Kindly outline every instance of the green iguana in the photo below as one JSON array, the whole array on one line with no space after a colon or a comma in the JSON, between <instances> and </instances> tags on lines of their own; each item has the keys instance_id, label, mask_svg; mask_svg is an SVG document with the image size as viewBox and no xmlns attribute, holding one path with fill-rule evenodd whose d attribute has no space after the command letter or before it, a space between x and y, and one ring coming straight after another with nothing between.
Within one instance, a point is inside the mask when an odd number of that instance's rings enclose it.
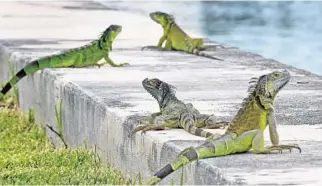
<instances>
[{"instance_id":1,"label":"green iguana","mask_svg":"<svg viewBox=\"0 0 322 186\"><path fill-rule=\"evenodd\" d=\"M149 130L162 130L166 127L173 128L182 128L192 134L203 137L207 137L212 136L212 133L203 130L199 127L218 128L223 127L229 122L216 122L216 118L214 115L200 114L198 110L190 103L185 104L176 97L175 92L175 87L156 78L150 80L147 78L142 81L143 88L154 97L158 101L160 112L152 114L152 120L146 121L140 121L147 124L139 125L133 130L132 134L142 130L143 133Z\"/></svg>"},{"instance_id":2,"label":"green iguana","mask_svg":"<svg viewBox=\"0 0 322 186\"><path fill-rule=\"evenodd\" d=\"M259 77L256 85L250 85L249 90L249 95L244 99L241 107L237 114L230 123L225 133L218 137L205 142L201 145L197 147L190 147L181 152L178 156L172 163L168 164L158 171L147 183L149 185L157 183L170 174L181 167L195 160L227 155L236 153L245 152L252 150L253 153L264 154L272 153L274 151L278 151L282 153L282 149L298 149L301 153L301 149L297 144L291 145L279 145L279 138L276 127L276 122L274 114L274 99L279 91L287 84L290 79L290 75L287 70L281 72L277 71ZM264 147L264 139L263 132L268 124L270 135L270 139L273 145L269 147Z\"/></svg>"},{"instance_id":3,"label":"green iguana","mask_svg":"<svg viewBox=\"0 0 322 186\"><path fill-rule=\"evenodd\" d=\"M175 20L173 16L163 12L156 11L149 14L152 20L153 20L159 24L163 27L163 35L159 40L157 46L146 46L142 48L142 50L146 49L157 50L173 50L182 51L199 56L201 56L217 60L223 60L204 53L199 50L204 50L204 42L202 38L192 38L183 31L175 22ZM162 48L162 43L163 45L164 41L166 41L165 48Z\"/></svg>"},{"instance_id":4,"label":"green iguana","mask_svg":"<svg viewBox=\"0 0 322 186\"><path fill-rule=\"evenodd\" d=\"M73 67L77 67L100 66L105 64L109 64L114 67L120 67L130 65L127 63L117 64L112 61L109 57L109 53L112 49L112 43L118 34L122 31L122 27L119 25L110 25L102 34L98 40L93 41L87 45L78 48L72 49L56 54L49 56L44 57L33 61L28 64L15 75L3 88L0 93L0 99L16 84L24 77L39 70L46 68L54 68ZM98 64L98 62L104 57L105 62Z\"/></svg>"}]
</instances>

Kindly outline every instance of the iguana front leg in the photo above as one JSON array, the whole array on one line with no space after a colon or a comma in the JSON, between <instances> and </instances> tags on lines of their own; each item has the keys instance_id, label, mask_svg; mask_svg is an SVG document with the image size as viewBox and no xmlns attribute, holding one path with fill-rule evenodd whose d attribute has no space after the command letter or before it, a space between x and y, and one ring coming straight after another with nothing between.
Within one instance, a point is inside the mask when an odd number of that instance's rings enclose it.
<instances>
[{"instance_id":1,"label":"iguana front leg","mask_svg":"<svg viewBox=\"0 0 322 186\"><path fill-rule=\"evenodd\" d=\"M277 130L277 124L275 114L274 112L270 112L268 115L267 120L267 124L269 128L270 140L273 145L270 147L268 148L274 148L289 149L291 151L292 148L296 148L297 149L301 152L301 148L297 145L299 144L287 145L279 145L279 136Z\"/></svg>"},{"instance_id":2,"label":"iguana front leg","mask_svg":"<svg viewBox=\"0 0 322 186\"><path fill-rule=\"evenodd\" d=\"M113 67L118 67L129 66L129 63L123 63L117 64L112 61L109 57L109 54L106 52L104 55L105 62L101 63L102 64L97 64L98 67L99 65L99 67L103 65L108 64L112 66Z\"/></svg>"},{"instance_id":3,"label":"iguana front leg","mask_svg":"<svg viewBox=\"0 0 322 186\"><path fill-rule=\"evenodd\" d=\"M134 130L133 129L132 134L137 133L135 132L141 131L142 134L146 132L146 131L153 130L164 130L166 127L166 123L160 123L158 124L144 125L140 125L136 126Z\"/></svg>"},{"instance_id":4,"label":"iguana front leg","mask_svg":"<svg viewBox=\"0 0 322 186\"><path fill-rule=\"evenodd\" d=\"M157 46L145 46L140 49L143 50L155 50L153 51L158 50L163 50L162 46L164 42L167 38L167 35L163 34L164 35L160 38L158 43Z\"/></svg>"},{"instance_id":5,"label":"iguana front leg","mask_svg":"<svg viewBox=\"0 0 322 186\"><path fill-rule=\"evenodd\" d=\"M270 139L272 144L276 146L277 145L279 144L279 136L277 131L276 118L274 112L269 112L267 118L267 124L269 128Z\"/></svg>"},{"instance_id":6,"label":"iguana front leg","mask_svg":"<svg viewBox=\"0 0 322 186\"><path fill-rule=\"evenodd\" d=\"M252 141L252 148L254 153L261 154L268 154L273 152L274 151L279 151L281 154L283 150L286 149L291 151L291 149L298 149L301 154L301 149L297 144L291 145L275 145L267 147L264 147L264 136L262 131L260 130L254 130L246 132L240 136L253 133L254 137Z\"/></svg>"},{"instance_id":7,"label":"iguana front leg","mask_svg":"<svg viewBox=\"0 0 322 186\"><path fill-rule=\"evenodd\" d=\"M144 133L147 131L152 130L163 130L167 127L169 127L174 128L179 127L178 124L178 118L177 116L169 115L164 116L160 115L162 116L157 116L152 120L151 124L141 124L135 127L136 128L132 131L132 135L133 134L139 131L143 131L141 132Z\"/></svg>"},{"instance_id":8,"label":"iguana front leg","mask_svg":"<svg viewBox=\"0 0 322 186\"><path fill-rule=\"evenodd\" d=\"M169 29L165 30L164 29L164 33L159 40L157 46L145 46L140 49L143 50L148 50L161 51L165 51L166 49L162 47L162 46L164 42L165 41L167 40L168 42L168 37Z\"/></svg>"},{"instance_id":9,"label":"iguana front leg","mask_svg":"<svg viewBox=\"0 0 322 186\"><path fill-rule=\"evenodd\" d=\"M157 113L152 113L150 119L148 120L140 120L140 123L146 125L154 124L153 123L156 117L162 115L162 113L160 112L155 112Z\"/></svg>"},{"instance_id":10,"label":"iguana front leg","mask_svg":"<svg viewBox=\"0 0 322 186\"><path fill-rule=\"evenodd\" d=\"M156 51L174 51L172 49L162 48L160 48L156 46L145 46L144 48L143 46L141 50L145 50Z\"/></svg>"},{"instance_id":11,"label":"iguana front leg","mask_svg":"<svg viewBox=\"0 0 322 186\"><path fill-rule=\"evenodd\" d=\"M161 116L162 114L162 112L154 112L156 113L152 113L151 116L153 119L158 116Z\"/></svg>"},{"instance_id":12,"label":"iguana front leg","mask_svg":"<svg viewBox=\"0 0 322 186\"><path fill-rule=\"evenodd\" d=\"M173 51L172 46L172 44L170 40L167 40L164 49L163 47L153 46L146 46L141 49L144 50L148 50L146 49L153 51Z\"/></svg>"},{"instance_id":13,"label":"iguana front leg","mask_svg":"<svg viewBox=\"0 0 322 186\"><path fill-rule=\"evenodd\" d=\"M162 48L162 46L164 42L167 38L167 34L163 34L163 35L159 40L158 45L157 43L157 47Z\"/></svg>"},{"instance_id":14,"label":"iguana front leg","mask_svg":"<svg viewBox=\"0 0 322 186\"><path fill-rule=\"evenodd\" d=\"M169 51L173 50L172 45L172 43L169 38L168 40L167 38L164 50Z\"/></svg>"}]
</instances>

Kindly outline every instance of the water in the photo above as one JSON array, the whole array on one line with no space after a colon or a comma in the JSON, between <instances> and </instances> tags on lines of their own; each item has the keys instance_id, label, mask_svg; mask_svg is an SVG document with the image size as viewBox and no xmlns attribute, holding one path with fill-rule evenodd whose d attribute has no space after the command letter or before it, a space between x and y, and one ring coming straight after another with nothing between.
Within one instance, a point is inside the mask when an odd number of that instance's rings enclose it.
<instances>
[{"instance_id":1,"label":"water","mask_svg":"<svg viewBox=\"0 0 322 186\"><path fill-rule=\"evenodd\" d=\"M161 2L133 1L106 2L100 1L107 6L148 16L148 13L157 10L166 12L174 15L179 25L189 32L196 33L217 41L239 47L244 50L251 51L262 55L268 58L272 58L287 64L313 72L322 75L322 24L321 20L322 16L322 2L315 1L310 2L306 1L286 2L270 2L266 1L256 2L226 2L222 1L214 2L185 2L177 1L173 2L165 1Z\"/></svg>"}]
</instances>

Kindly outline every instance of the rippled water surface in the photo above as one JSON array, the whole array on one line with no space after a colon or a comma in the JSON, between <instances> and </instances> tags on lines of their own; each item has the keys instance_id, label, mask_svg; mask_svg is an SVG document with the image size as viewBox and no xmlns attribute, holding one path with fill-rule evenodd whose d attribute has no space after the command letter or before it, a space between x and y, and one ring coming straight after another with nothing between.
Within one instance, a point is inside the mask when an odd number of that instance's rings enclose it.
<instances>
[{"instance_id":1,"label":"rippled water surface","mask_svg":"<svg viewBox=\"0 0 322 186\"><path fill-rule=\"evenodd\" d=\"M322 2L315 1L310 2L306 1L286 2L199 2L182 2L178 1L174 2L167 2L127 1L111 2L101 1L104 5L126 11L130 11L147 16L149 12L157 10L166 12L174 15L179 25L191 32L197 33L217 41L237 46L245 50L251 51L296 67L305 69L318 74L322 75Z\"/></svg>"}]
</instances>

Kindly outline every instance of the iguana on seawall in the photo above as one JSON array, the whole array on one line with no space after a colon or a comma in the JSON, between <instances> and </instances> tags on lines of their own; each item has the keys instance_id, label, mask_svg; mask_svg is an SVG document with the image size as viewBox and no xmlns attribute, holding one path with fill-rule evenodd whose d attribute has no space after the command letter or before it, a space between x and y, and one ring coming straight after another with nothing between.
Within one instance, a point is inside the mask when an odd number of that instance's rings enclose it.
<instances>
[{"instance_id":1,"label":"iguana on seawall","mask_svg":"<svg viewBox=\"0 0 322 186\"><path fill-rule=\"evenodd\" d=\"M214 115L200 114L198 110L190 103L185 104L176 97L175 92L175 87L156 78L150 80L147 78L142 81L143 88L152 95L158 102L160 108L160 112L152 114L152 121L140 121L148 124L139 125L134 129L132 133L137 132L141 130L144 132L150 130L158 130L165 129L165 127L174 128L182 128L192 134L203 137L208 137L212 135L212 133L203 130L199 127L207 126L209 128L220 128L225 126L229 122L216 122L216 118Z\"/></svg>"},{"instance_id":2,"label":"iguana on seawall","mask_svg":"<svg viewBox=\"0 0 322 186\"><path fill-rule=\"evenodd\" d=\"M197 147L191 147L181 152L177 158L172 163L168 164L158 171L147 183L149 185L157 183L170 174L181 167L195 160L227 155L252 150L252 152L260 154L267 154L276 151L282 152L283 149L298 149L301 153L301 149L297 144L291 145L279 145L279 138L276 127L276 122L274 114L274 99L279 91L287 84L290 78L289 72L285 71L280 72L276 71L259 77L256 85L250 85L249 91L250 91L249 95L245 98L240 109L229 125L225 133L219 137L206 141L201 145ZM270 139L273 145L269 147L264 147L264 139L263 132L268 124L270 135Z\"/></svg>"},{"instance_id":3,"label":"iguana on seawall","mask_svg":"<svg viewBox=\"0 0 322 186\"><path fill-rule=\"evenodd\" d=\"M153 50L157 48L157 49L162 50L173 50L182 51L199 56L201 56L217 60L223 60L206 54L200 51L204 49L204 42L202 38L192 38L183 31L176 23L173 16L163 12L157 11L149 14L152 20L153 20L159 24L163 27L163 35L159 40L157 47L153 46L146 46L142 48L142 50L146 49L150 49ZM162 43L163 45L164 41L166 41L165 48L162 48Z\"/></svg>"},{"instance_id":4,"label":"iguana on seawall","mask_svg":"<svg viewBox=\"0 0 322 186\"><path fill-rule=\"evenodd\" d=\"M0 93L0 98L5 95L8 91L24 77L37 71L46 68L52 68L75 67L79 68L81 67L96 66L100 66L105 64L109 64L114 67L120 67L130 65L127 63L117 64L112 61L109 57L109 53L112 49L112 43L118 34L122 31L122 27L119 25L110 25L102 34L98 40L93 41L87 45L77 48L72 49L56 54L49 56L44 57L33 61L28 64L15 75L3 88ZM101 64L97 63L103 58L106 60Z\"/></svg>"}]
</instances>

